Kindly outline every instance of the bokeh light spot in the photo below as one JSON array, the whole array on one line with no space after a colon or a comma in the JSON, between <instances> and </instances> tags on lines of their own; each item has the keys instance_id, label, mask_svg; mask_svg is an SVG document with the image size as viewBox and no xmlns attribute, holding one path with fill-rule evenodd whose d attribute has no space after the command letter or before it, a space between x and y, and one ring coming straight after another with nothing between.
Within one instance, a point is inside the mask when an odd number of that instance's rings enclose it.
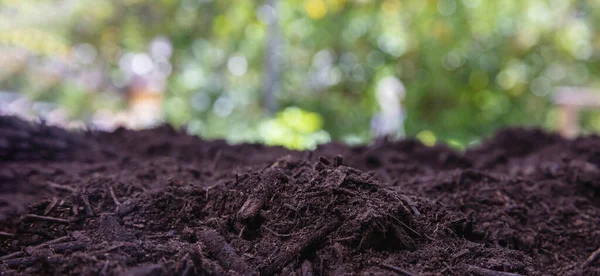
<instances>
[{"instance_id":1,"label":"bokeh light spot","mask_svg":"<svg viewBox=\"0 0 600 276\"><path fill-rule=\"evenodd\" d=\"M151 58L146 54L136 54L132 57L131 64L131 71L139 75L143 75L148 73L152 71L153 69L153 63Z\"/></svg>"},{"instance_id":2,"label":"bokeh light spot","mask_svg":"<svg viewBox=\"0 0 600 276\"><path fill-rule=\"evenodd\" d=\"M463 4L468 8L469 8L473 9L478 7L482 1L483 0L462 0Z\"/></svg>"},{"instance_id":3,"label":"bokeh light spot","mask_svg":"<svg viewBox=\"0 0 600 276\"><path fill-rule=\"evenodd\" d=\"M532 93L536 95L537 96L542 97L546 96L550 93L552 88L551 83L551 82L548 78L544 77L539 77L535 79L531 83L530 87L532 91Z\"/></svg>"},{"instance_id":4,"label":"bokeh light spot","mask_svg":"<svg viewBox=\"0 0 600 276\"><path fill-rule=\"evenodd\" d=\"M307 13L312 19L320 19L324 17L326 15L327 11L327 7L323 0L307 0L304 6Z\"/></svg>"},{"instance_id":5,"label":"bokeh light spot","mask_svg":"<svg viewBox=\"0 0 600 276\"><path fill-rule=\"evenodd\" d=\"M213 108L214 113L218 116L221 117L226 117L230 115L233 110L235 106L233 102L230 97L229 97L225 95L220 97L215 101Z\"/></svg>"},{"instance_id":6,"label":"bokeh light spot","mask_svg":"<svg viewBox=\"0 0 600 276\"><path fill-rule=\"evenodd\" d=\"M247 71L248 67L248 63L246 59L243 55L234 55L228 60L227 65L228 68L231 74L235 76L243 76Z\"/></svg>"},{"instance_id":7,"label":"bokeh light spot","mask_svg":"<svg viewBox=\"0 0 600 276\"><path fill-rule=\"evenodd\" d=\"M74 46L74 54L76 59L83 64L87 65L92 64L95 60L97 55L97 51L95 47L91 44L83 43L84 44L79 44Z\"/></svg>"},{"instance_id":8,"label":"bokeh light spot","mask_svg":"<svg viewBox=\"0 0 600 276\"><path fill-rule=\"evenodd\" d=\"M456 9L456 1L454 0L439 0L437 4L437 9L440 14L444 16L448 16L453 15Z\"/></svg>"}]
</instances>

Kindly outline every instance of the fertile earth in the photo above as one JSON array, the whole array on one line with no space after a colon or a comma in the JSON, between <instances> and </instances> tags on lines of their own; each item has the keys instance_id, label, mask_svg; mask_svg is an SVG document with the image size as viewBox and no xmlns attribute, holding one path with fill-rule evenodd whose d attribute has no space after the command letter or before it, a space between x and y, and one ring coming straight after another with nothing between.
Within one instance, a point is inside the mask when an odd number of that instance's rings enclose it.
<instances>
[{"instance_id":1,"label":"fertile earth","mask_svg":"<svg viewBox=\"0 0 600 276\"><path fill-rule=\"evenodd\" d=\"M427 147L414 140L395 142L380 141L367 146L353 147L332 143L311 151L301 152L252 144L230 145L222 141L205 141L166 126L144 131L118 130L112 133L96 132L72 132L40 124L32 124L13 117L0 117L0 275L334 275L470 275L493 276L526 275L600 275L600 137L592 136L569 140L539 130L525 129L504 129L479 146L460 153L443 146Z\"/></svg>"}]
</instances>

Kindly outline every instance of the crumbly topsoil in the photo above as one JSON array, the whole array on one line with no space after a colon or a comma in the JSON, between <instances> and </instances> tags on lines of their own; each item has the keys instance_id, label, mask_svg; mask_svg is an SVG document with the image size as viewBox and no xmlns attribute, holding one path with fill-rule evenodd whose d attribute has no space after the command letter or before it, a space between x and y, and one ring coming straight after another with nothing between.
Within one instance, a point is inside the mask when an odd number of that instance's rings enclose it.
<instances>
[{"instance_id":1,"label":"crumbly topsoil","mask_svg":"<svg viewBox=\"0 0 600 276\"><path fill-rule=\"evenodd\" d=\"M585 137L569 141L539 130L509 128L462 154L441 146L427 147L414 140L395 142L380 141L368 146L352 147L334 143L321 146L317 150L302 152L251 144L229 145L222 141L205 141L165 126L145 131L118 130L112 133L92 132L71 132L41 124L31 124L12 117L0 117L0 275L75 275L462 275L502 276L519 275L600 275L600 137Z\"/></svg>"}]
</instances>

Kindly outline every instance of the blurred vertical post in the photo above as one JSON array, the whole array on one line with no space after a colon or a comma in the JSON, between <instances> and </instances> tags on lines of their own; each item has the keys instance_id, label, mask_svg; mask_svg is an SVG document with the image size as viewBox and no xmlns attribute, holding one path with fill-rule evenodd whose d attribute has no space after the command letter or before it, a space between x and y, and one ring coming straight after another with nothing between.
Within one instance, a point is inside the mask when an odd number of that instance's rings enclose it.
<instances>
[{"instance_id":1,"label":"blurred vertical post","mask_svg":"<svg viewBox=\"0 0 600 276\"><path fill-rule=\"evenodd\" d=\"M555 89L553 101L558 106L559 116L557 123L558 123L558 130L561 135L567 138L573 138L577 136L579 132L579 118L578 114L581 109L600 109L600 95L592 89L580 87L559 87Z\"/></svg>"},{"instance_id":2,"label":"blurred vertical post","mask_svg":"<svg viewBox=\"0 0 600 276\"><path fill-rule=\"evenodd\" d=\"M280 67L280 37L278 21L277 6L277 0L268 0L268 5L271 11L270 17L268 21L268 25L267 46L265 50L265 62L264 85L264 106L268 113L272 114L276 112L278 108L276 97L276 93L278 93L280 86L280 74L281 76Z\"/></svg>"},{"instance_id":3,"label":"blurred vertical post","mask_svg":"<svg viewBox=\"0 0 600 276\"><path fill-rule=\"evenodd\" d=\"M152 79L145 77L138 77L133 80L130 88L130 92L128 100L129 104L128 109L128 122L127 127L135 129L146 128L154 126L159 123L162 117L163 88L164 84L162 80ZM153 87L152 82L156 82L159 84Z\"/></svg>"},{"instance_id":4,"label":"blurred vertical post","mask_svg":"<svg viewBox=\"0 0 600 276\"><path fill-rule=\"evenodd\" d=\"M572 138L576 137L579 132L579 122L578 113L579 111L577 107L570 105L560 105L559 110L558 116L559 132L563 137L568 138Z\"/></svg>"},{"instance_id":5,"label":"blurred vertical post","mask_svg":"<svg viewBox=\"0 0 600 276\"><path fill-rule=\"evenodd\" d=\"M393 76L387 76L378 81L375 93L376 98L381 111L374 115L371 122L371 129L372 135L376 138L386 138L394 140L405 138L404 122L406 115L402 102L405 97L406 92L404 84L397 78Z\"/></svg>"}]
</instances>

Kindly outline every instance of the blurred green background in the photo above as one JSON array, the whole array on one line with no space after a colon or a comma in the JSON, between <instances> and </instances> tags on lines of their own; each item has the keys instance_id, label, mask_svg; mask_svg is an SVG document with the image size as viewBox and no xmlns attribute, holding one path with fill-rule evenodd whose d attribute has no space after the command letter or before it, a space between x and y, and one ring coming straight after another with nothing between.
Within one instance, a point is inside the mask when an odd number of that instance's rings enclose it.
<instances>
[{"instance_id":1,"label":"blurred green background","mask_svg":"<svg viewBox=\"0 0 600 276\"><path fill-rule=\"evenodd\" d=\"M558 86L600 86L597 75L600 41L597 28L600 22L600 0L427 0L415 1L305 0L255 1L163 0L0 0L0 107L4 113L34 114L72 126L91 123L108 128L137 116L137 121L129 126L142 127L161 119L205 138L225 138L232 142L253 141L304 149L333 139L357 144L371 141L370 120L379 109L374 92L378 79L394 75L406 85L406 97L402 103L407 113L405 125L407 135L416 136L429 144L442 141L462 149L503 126L519 125L555 128L557 112L551 101L551 91ZM586 112L581 119L583 132L600 132L600 112Z\"/></svg>"}]
</instances>

